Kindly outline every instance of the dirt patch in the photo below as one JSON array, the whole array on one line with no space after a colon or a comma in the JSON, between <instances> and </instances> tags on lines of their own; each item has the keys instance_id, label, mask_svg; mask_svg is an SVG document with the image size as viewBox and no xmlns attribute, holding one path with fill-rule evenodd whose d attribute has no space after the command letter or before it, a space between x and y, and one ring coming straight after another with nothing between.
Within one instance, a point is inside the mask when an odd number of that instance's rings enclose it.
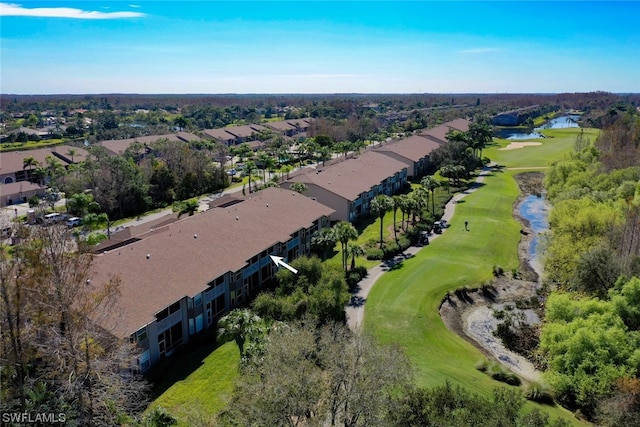
<instances>
[{"instance_id":1,"label":"dirt patch","mask_svg":"<svg viewBox=\"0 0 640 427\"><path fill-rule=\"evenodd\" d=\"M451 330L475 346L487 357L496 360L525 379L531 381L539 380L539 373L528 360L522 356L509 351L491 334L496 322L490 306L501 307L504 303L527 299L538 294L540 287L538 275L529 262L528 249L534 234L528 221L519 215L518 208L523 198L528 194L541 194L543 174L539 172L527 172L516 176L521 192L513 207L513 216L522 224L521 237L518 248L520 262L517 279L509 271L505 275L494 278L490 284L460 295L451 293L443 300L440 307L440 315L447 328Z\"/></svg>"},{"instance_id":2,"label":"dirt patch","mask_svg":"<svg viewBox=\"0 0 640 427\"><path fill-rule=\"evenodd\" d=\"M539 142L513 142L508 145L508 146L498 149L499 151L504 150L510 150L523 148L529 146L538 146L543 144Z\"/></svg>"}]
</instances>

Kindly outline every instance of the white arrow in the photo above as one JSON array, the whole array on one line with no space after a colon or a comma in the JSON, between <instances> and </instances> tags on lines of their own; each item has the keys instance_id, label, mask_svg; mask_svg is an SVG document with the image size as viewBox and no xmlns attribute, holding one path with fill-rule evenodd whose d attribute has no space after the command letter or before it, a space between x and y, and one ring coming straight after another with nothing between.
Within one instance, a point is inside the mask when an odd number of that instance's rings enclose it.
<instances>
[{"instance_id":1,"label":"white arrow","mask_svg":"<svg viewBox=\"0 0 640 427\"><path fill-rule=\"evenodd\" d=\"M283 257L281 257L270 255L271 260L277 265L275 266L280 266L284 267L290 271L295 274L297 274L298 270L292 267L283 261Z\"/></svg>"}]
</instances>

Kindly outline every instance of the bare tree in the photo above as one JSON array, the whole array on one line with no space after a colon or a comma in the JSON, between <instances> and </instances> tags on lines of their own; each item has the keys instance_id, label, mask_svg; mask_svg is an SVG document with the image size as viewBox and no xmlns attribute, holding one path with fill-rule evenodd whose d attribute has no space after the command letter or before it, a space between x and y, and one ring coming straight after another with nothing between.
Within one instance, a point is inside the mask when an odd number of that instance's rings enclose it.
<instances>
[{"instance_id":1,"label":"bare tree","mask_svg":"<svg viewBox=\"0 0 640 427\"><path fill-rule=\"evenodd\" d=\"M4 250L0 259L0 289L2 309L2 410L47 410L65 414L79 425L113 425L119 417L138 413L146 402L146 384L130 371L134 348L130 344L122 342L99 326L104 324L118 313L114 305L119 283L115 277L101 284L91 282L91 255L81 252L65 226L34 227L18 246L14 246L11 253Z\"/></svg>"}]
</instances>

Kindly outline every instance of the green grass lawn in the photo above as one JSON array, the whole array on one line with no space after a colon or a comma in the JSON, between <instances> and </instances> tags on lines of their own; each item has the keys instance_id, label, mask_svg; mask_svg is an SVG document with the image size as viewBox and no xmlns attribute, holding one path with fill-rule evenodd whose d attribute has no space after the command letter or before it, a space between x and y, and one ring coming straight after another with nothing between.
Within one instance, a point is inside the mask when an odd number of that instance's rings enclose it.
<instances>
[{"instance_id":1,"label":"green grass lawn","mask_svg":"<svg viewBox=\"0 0 640 427\"><path fill-rule=\"evenodd\" d=\"M0 147L0 152L28 150L53 146L59 145L63 143L69 141L64 139L50 139L46 140L34 141L23 142L3 143Z\"/></svg>"},{"instance_id":2,"label":"green grass lawn","mask_svg":"<svg viewBox=\"0 0 640 427\"><path fill-rule=\"evenodd\" d=\"M562 158L566 154L572 151L576 137L580 133L581 129L575 128L565 128L561 129L553 129L540 131L547 137L527 140L518 140L494 139L494 144L483 151L483 156L487 156L493 161L501 165L514 168L533 167L546 167L550 161ZM526 142L538 142L543 145L531 146L509 150L498 150L507 146L512 142ZM584 136L594 142L600 130L587 128L584 131Z\"/></svg>"},{"instance_id":3,"label":"green grass lawn","mask_svg":"<svg viewBox=\"0 0 640 427\"><path fill-rule=\"evenodd\" d=\"M458 204L450 226L443 235L403 264L402 268L385 273L371 290L365 308L364 327L372 332L383 342L396 342L401 345L410 359L415 370L416 381L419 386L430 387L443 384L447 380L465 387L474 392L488 395L493 387L502 385L475 369L476 363L484 358L479 350L446 328L439 315L439 305L446 293L463 285L474 286L491 279L493 265L501 265L506 271L517 266L517 248L520 225L512 218L512 205L518 194L518 189L511 172L498 172L486 178L485 185ZM554 407L540 407L555 417L573 418L566 410ZM464 220L469 222L469 232L464 230Z\"/></svg>"},{"instance_id":4,"label":"green grass lawn","mask_svg":"<svg viewBox=\"0 0 640 427\"><path fill-rule=\"evenodd\" d=\"M193 417L211 419L224 408L232 393L238 375L239 353L237 346L234 342L228 342L209 354L210 349L200 352L196 352L181 360L178 368L169 370L158 388L168 387L150 406L147 411L151 410L156 406L161 406L179 420L179 425L193 425Z\"/></svg>"}]
</instances>

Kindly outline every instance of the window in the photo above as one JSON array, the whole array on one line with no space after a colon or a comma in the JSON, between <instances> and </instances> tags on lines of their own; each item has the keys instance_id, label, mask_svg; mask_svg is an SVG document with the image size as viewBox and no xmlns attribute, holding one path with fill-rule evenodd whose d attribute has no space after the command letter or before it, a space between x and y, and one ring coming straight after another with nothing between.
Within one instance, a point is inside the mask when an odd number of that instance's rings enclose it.
<instances>
[{"instance_id":1,"label":"window","mask_svg":"<svg viewBox=\"0 0 640 427\"><path fill-rule=\"evenodd\" d=\"M158 335L158 343L161 356L168 355L177 347L182 344L183 338L182 325L181 321L176 324L170 328Z\"/></svg>"},{"instance_id":2,"label":"window","mask_svg":"<svg viewBox=\"0 0 640 427\"><path fill-rule=\"evenodd\" d=\"M147 328L146 326L141 329L137 331L137 342L140 342L145 340L146 338L147 340Z\"/></svg>"},{"instance_id":3,"label":"window","mask_svg":"<svg viewBox=\"0 0 640 427\"><path fill-rule=\"evenodd\" d=\"M200 332L203 328L204 326L203 321L204 323L204 317L202 313L195 318L195 331L196 333Z\"/></svg>"},{"instance_id":4,"label":"window","mask_svg":"<svg viewBox=\"0 0 640 427\"><path fill-rule=\"evenodd\" d=\"M200 293L193 298L193 301L194 307L198 307L202 305L202 296Z\"/></svg>"},{"instance_id":5,"label":"window","mask_svg":"<svg viewBox=\"0 0 640 427\"><path fill-rule=\"evenodd\" d=\"M141 373L145 371L150 367L150 363L149 350L145 350L138 358L138 362Z\"/></svg>"},{"instance_id":6,"label":"window","mask_svg":"<svg viewBox=\"0 0 640 427\"><path fill-rule=\"evenodd\" d=\"M179 301L161 311L156 314L156 321L160 321L177 312L180 310L180 303Z\"/></svg>"}]
</instances>

